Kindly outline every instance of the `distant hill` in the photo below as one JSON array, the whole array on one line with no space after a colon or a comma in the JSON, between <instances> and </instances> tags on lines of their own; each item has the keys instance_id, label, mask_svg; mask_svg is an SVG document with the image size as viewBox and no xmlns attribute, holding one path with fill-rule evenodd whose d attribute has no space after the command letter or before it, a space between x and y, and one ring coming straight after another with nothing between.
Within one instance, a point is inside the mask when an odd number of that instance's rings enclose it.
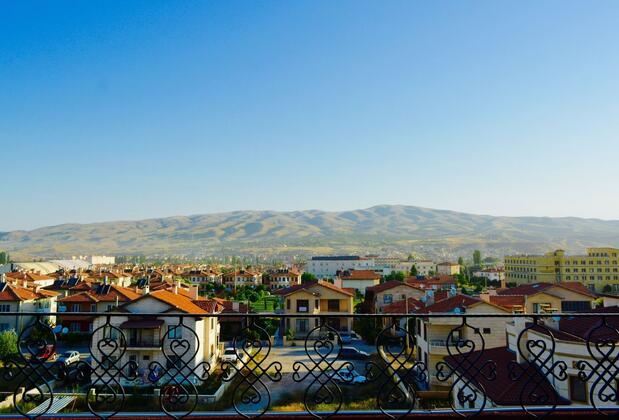
<instances>
[{"instance_id":1,"label":"distant hill","mask_svg":"<svg viewBox=\"0 0 619 420\"><path fill-rule=\"evenodd\" d=\"M540 252L562 247L569 252L583 252L586 246L619 246L619 220L605 221L596 219L531 217L498 217L399 205L382 205L361 210L330 212L315 210L286 212L266 211L244 211L188 216L169 217L137 221L122 221L86 224L66 224L41 228L29 231L0 232L0 249L7 249L14 257L58 257L81 254L204 255L256 254L261 255L288 254L369 253L417 252L425 256L437 258L450 258L460 255L469 256L473 249L481 249L485 255L501 256L513 252Z\"/></svg>"}]
</instances>

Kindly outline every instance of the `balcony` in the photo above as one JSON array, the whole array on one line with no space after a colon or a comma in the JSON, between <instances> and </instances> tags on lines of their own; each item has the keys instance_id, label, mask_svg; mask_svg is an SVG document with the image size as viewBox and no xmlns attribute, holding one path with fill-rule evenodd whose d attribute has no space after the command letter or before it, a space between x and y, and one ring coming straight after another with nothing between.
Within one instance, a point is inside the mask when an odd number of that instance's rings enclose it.
<instances>
[{"instance_id":1,"label":"balcony","mask_svg":"<svg viewBox=\"0 0 619 420\"><path fill-rule=\"evenodd\" d=\"M73 317L96 317L90 343L81 347L82 354L76 360L54 359L54 350L71 348L64 335L46 322L46 313L2 313L27 318L29 324L17 335L18 353L4 356L0 371L0 417L75 416L161 417L169 413L175 417L225 415L279 417L286 413L305 418L313 415L321 419L339 413L349 417L362 416L420 416L525 414L524 409L539 416L550 414L619 414L615 373L619 367L619 313L530 315L498 314L476 314L472 316L450 314L398 315L247 314L248 323L230 343L212 343L191 328L192 322L204 314L165 315L166 320L178 315L178 325L183 325L182 336L165 333L151 337L131 337L132 331L119 325L150 326L154 329L161 314L95 313L64 313ZM401 328L403 316L409 318L408 325L416 325L416 318L450 318L454 323L453 332L470 329L455 345L442 337L429 340L430 356L418 353L417 336ZM486 346L505 333L491 329L496 336L484 336L483 329L470 323L486 318L500 318L513 329L521 326L515 348ZM284 346L277 331L287 318L310 320L308 331L292 345ZM559 320L590 326L587 339L570 341L566 331L553 331ZM357 334L371 337L370 342L345 335L329 324L350 317ZM608 349L609 352L587 353L587 344L592 349ZM236 318L238 314L219 314L219 319ZM197 336L200 348L193 347ZM134 350L149 349L148 353Z\"/></svg>"},{"instance_id":2,"label":"balcony","mask_svg":"<svg viewBox=\"0 0 619 420\"><path fill-rule=\"evenodd\" d=\"M128 338L126 343L127 349L156 349L161 347L161 341L158 337L148 338L132 338Z\"/></svg>"}]
</instances>

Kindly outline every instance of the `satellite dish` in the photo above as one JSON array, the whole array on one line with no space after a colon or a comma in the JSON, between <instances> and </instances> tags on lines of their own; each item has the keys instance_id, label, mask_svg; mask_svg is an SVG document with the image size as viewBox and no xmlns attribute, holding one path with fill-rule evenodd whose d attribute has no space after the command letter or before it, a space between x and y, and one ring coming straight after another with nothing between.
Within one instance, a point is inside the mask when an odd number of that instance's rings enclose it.
<instances>
[{"instance_id":1,"label":"satellite dish","mask_svg":"<svg viewBox=\"0 0 619 420\"><path fill-rule=\"evenodd\" d=\"M62 327L61 325L57 325L57 326L53 328L53 332L56 334L60 333L62 331Z\"/></svg>"},{"instance_id":2,"label":"satellite dish","mask_svg":"<svg viewBox=\"0 0 619 420\"><path fill-rule=\"evenodd\" d=\"M562 318L558 316L554 316L551 318L555 321L559 322L561 319Z\"/></svg>"},{"instance_id":3,"label":"satellite dish","mask_svg":"<svg viewBox=\"0 0 619 420\"><path fill-rule=\"evenodd\" d=\"M64 327L63 329L62 327L62 332L63 334L67 334L69 331L70 330L66 327Z\"/></svg>"},{"instance_id":4,"label":"satellite dish","mask_svg":"<svg viewBox=\"0 0 619 420\"><path fill-rule=\"evenodd\" d=\"M457 306L454 310L455 315L456 314L460 314L461 313L461 309L458 307Z\"/></svg>"}]
</instances>

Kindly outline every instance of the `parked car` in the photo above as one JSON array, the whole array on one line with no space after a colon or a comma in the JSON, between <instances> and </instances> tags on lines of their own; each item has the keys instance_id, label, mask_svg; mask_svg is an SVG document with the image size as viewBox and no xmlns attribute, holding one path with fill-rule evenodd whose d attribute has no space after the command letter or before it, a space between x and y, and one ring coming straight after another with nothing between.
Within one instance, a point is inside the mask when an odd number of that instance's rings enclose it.
<instances>
[{"instance_id":1,"label":"parked car","mask_svg":"<svg viewBox=\"0 0 619 420\"><path fill-rule=\"evenodd\" d=\"M370 355L366 352L357 349L353 347L343 347L341 350L340 356L342 359L359 360L364 360L370 357Z\"/></svg>"},{"instance_id":2,"label":"parked car","mask_svg":"<svg viewBox=\"0 0 619 420\"><path fill-rule=\"evenodd\" d=\"M80 353L77 351L67 351L65 352L57 358L58 363L62 363L67 366L80 360Z\"/></svg>"},{"instance_id":3,"label":"parked car","mask_svg":"<svg viewBox=\"0 0 619 420\"><path fill-rule=\"evenodd\" d=\"M225 348L224 351L223 355L221 357L222 360L226 362L235 362L239 359L238 358L237 354L234 348L230 347L229 348Z\"/></svg>"},{"instance_id":4,"label":"parked car","mask_svg":"<svg viewBox=\"0 0 619 420\"><path fill-rule=\"evenodd\" d=\"M341 368L337 373L339 373L333 377L338 382L344 384L362 384L367 382L367 378L354 370L351 371L345 368Z\"/></svg>"},{"instance_id":5,"label":"parked car","mask_svg":"<svg viewBox=\"0 0 619 420\"><path fill-rule=\"evenodd\" d=\"M354 340L360 339L354 331L349 332L344 332L340 333L340 337L343 344L349 344Z\"/></svg>"}]
</instances>

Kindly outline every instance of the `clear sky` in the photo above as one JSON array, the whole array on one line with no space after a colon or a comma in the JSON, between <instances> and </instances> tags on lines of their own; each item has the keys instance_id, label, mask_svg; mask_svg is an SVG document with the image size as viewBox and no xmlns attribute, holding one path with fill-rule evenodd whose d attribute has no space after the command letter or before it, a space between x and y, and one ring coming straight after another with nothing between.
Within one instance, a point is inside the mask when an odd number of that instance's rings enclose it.
<instances>
[{"instance_id":1,"label":"clear sky","mask_svg":"<svg viewBox=\"0 0 619 420\"><path fill-rule=\"evenodd\" d=\"M619 1L329 1L69 1L19 1L0 2L0 132L2 188L0 231L71 222L88 222L204 213L244 209L355 209L380 204L404 204L496 215L579 216L619 219Z\"/></svg>"}]
</instances>

